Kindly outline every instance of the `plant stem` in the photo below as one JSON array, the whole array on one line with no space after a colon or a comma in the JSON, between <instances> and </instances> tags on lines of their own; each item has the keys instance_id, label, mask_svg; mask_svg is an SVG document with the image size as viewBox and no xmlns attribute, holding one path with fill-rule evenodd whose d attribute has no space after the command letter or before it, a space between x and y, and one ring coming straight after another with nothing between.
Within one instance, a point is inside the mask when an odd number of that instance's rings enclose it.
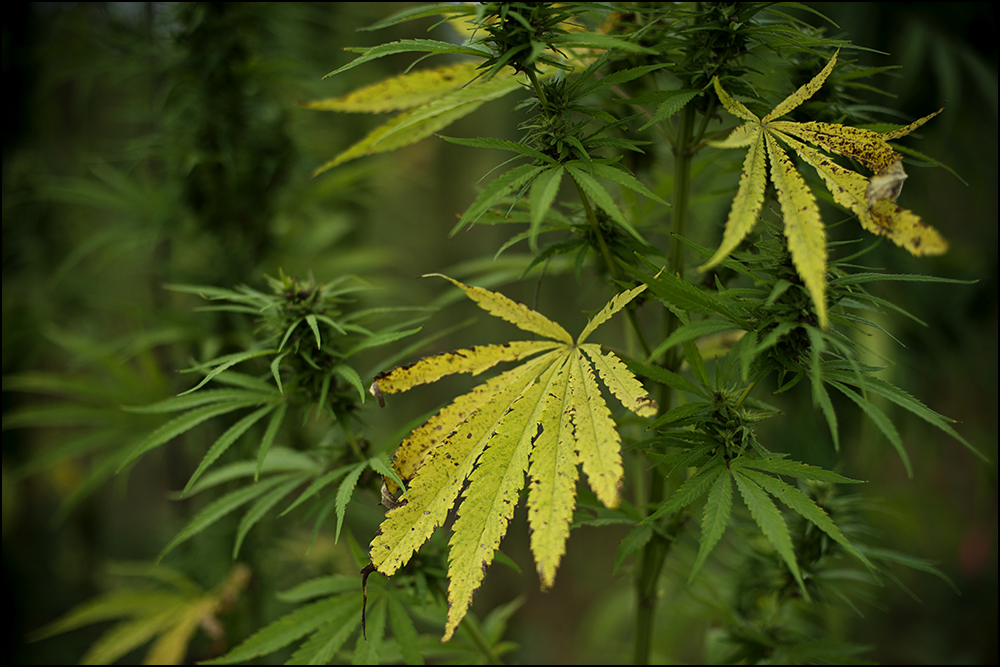
<instances>
[{"instance_id":1,"label":"plant stem","mask_svg":"<svg viewBox=\"0 0 1000 667\"><path fill-rule=\"evenodd\" d=\"M656 531L641 552L638 574L635 582L637 597L636 631L634 649L634 664L648 664L653 634L657 597L657 585L663 565L675 538L684 521L682 512L677 512L666 531ZM675 157L674 192L672 205L673 217L672 238L667 270L675 274L682 273L684 265L684 245L676 238L684 234L689 200L693 131L695 108L689 104L682 112L674 149ZM650 507L658 506L664 501L665 478L653 468L646 503ZM661 414L670 409L673 397L669 387L661 386L659 408ZM674 313L668 311L664 324L664 339L668 338L680 324ZM663 365L674 372L680 365L680 355L676 349L668 352Z\"/></svg>"}]
</instances>

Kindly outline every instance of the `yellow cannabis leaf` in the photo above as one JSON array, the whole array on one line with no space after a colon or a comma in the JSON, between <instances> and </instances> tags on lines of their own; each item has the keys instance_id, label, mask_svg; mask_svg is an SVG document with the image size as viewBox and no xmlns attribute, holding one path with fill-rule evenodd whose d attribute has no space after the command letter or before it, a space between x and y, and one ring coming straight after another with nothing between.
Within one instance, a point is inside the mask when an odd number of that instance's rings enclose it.
<instances>
[{"instance_id":1,"label":"yellow cannabis leaf","mask_svg":"<svg viewBox=\"0 0 1000 667\"><path fill-rule=\"evenodd\" d=\"M718 251L699 269L705 271L718 264L734 250L752 229L763 204L767 175L765 156L770 163L770 172L785 223L785 231L792 260L814 302L820 326L826 328L828 321L826 302L826 235L814 196L779 143L785 144L817 171L837 203L855 213L866 230L884 236L915 255L937 255L947 251L947 243L936 230L923 223L917 215L896 205L906 174L902 165L902 156L886 142L908 134L938 114L940 110L897 130L885 133L819 122L800 123L776 120L802 104L820 89L836 63L837 52L819 74L783 101L762 119L726 93L716 77L714 86L724 109L747 122L723 140L710 144L722 148L748 148L739 185ZM872 171L874 176L868 177L841 166L803 141L833 153L853 159Z\"/></svg>"},{"instance_id":2,"label":"yellow cannabis leaf","mask_svg":"<svg viewBox=\"0 0 1000 667\"><path fill-rule=\"evenodd\" d=\"M524 330L550 339L480 346L431 357L377 376L369 391L382 403L384 395L406 390L453 373L478 374L501 362L514 361L541 354L461 395L409 435L398 448L392 466L409 488L400 498L398 486L386 478L384 492L392 506L371 545L370 557L377 570L388 577L404 565L444 521L468 481L449 544L449 612L443 641L450 639L469 607L513 515L527 472L531 479L528 498L531 545L543 589L552 586L569 531L580 464L596 497L607 507L618 507L623 473L619 436L593 371L626 408L645 418L656 414L656 405L617 356L585 341L594 330L647 288L643 285L615 296L587 325L576 341L558 324L503 295L443 277L459 287L482 308Z\"/></svg>"}]
</instances>

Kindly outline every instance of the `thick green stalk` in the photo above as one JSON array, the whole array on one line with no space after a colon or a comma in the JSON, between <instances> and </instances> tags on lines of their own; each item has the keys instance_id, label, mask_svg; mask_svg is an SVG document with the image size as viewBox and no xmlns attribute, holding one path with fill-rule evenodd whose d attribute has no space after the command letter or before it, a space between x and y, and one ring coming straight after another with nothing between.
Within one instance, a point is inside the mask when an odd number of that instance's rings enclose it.
<instances>
[{"instance_id":1,"label":"thick green stalk","mask_svg":"<svg viewBox=\"0 0 1000 667\"><path fill-rule=\"evenodd\" d=\"M664 530L655 533L642 550L635 583L637 596L636 631L634 649L634 664L648 664L653 634L657 597L657 585L662 568L673 542L683 523L683 516L678 513ZM689 104L682 112L674 148L675 158L674 190L672 205L673 219L672 232L675 236L672 240L667 270L675 274L684 271L684 246L676 237L684 235L689 200L694 119L696 110ZM656 507L664 500L665 478L653 468L646 501L649 507ZM670 409L673 397L669 387L661 386L659 406L661 414ZM679 326L679 320L669 311L664 324L664 340ZM676 370L680 364L680 354L675 351L669 351L662 365L671 370Z\"/></svg>"}]
</instances>

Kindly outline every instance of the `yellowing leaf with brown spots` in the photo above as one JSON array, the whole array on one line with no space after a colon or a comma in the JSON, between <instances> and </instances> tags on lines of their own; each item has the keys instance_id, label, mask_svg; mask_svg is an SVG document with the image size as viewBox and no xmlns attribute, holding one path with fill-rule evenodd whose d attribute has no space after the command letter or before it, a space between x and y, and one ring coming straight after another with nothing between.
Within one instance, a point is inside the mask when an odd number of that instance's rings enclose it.
<instances>
[{"instance_id":1,"label":"yellowing leaf with brown spots","mask_svg":"<svg viewBox=\"0 0 1000 667\"><path fill-rule=\"evenodd\" d=\"M715 78L714 85L723 108L747 123L738 127L725 139L710 144L719 148L749 148L740 182L718 250L699 270L708 270L726 258L751 231L762 207L767 176L764 160L765 150L771 159L770 177L775 186L785 224L785 233L794 265L811 296L820 326L826 328L828 321L826 298L826 253L825 231L812 193L778 142L784 143L817 171L837 203L855 213L866 230L884 236L915 255L941 254L947 250L947 243L935 229L923 223L917 215L896 205L906 174L902 165L902 156L886 142L909 134L935 116L940 110L897 130L885 133L833 124L816 122L800 123L776 120L803 103L819 90L832 71L838 57L834 55L822 71L760 119L727 93ZM856 161L874 173L870 178L846 168L806 143Z\"/></svg>"},{"instance_id":2,"label":"yellowing leaf with brown spots","mask_svg":"<svg viewBox=\"0 0 1000 667\"><path fill-rule=\"evenodd\" d=\"M528 497L531 546L543 588L551 587L563 553L574 508L579 466L599 500L611 509L619 504L623 471L619 436L597 381L598 376L626 407L642 417L654 416L657 407L639 382L616 356L582 340L644 290L644 285L616 296L590 321L576 343L563 328L537 312L496 293L444 277L460 288L485 311L548 339L482 346L431 357L377 376L369 391L383 402L386 394L403 391L456 372L477 374L501 362L530 359L460 396L415 430L400 444L392 465L407 486L405 494L390 479L383 480L391 508L370 547L372 564L388 577L405 565L448 515L465 486L450 542L449 569L449 611L444 638L449 640L467 610L502 540L528 473L532 481Z\"/></svg>"}]
</instances>

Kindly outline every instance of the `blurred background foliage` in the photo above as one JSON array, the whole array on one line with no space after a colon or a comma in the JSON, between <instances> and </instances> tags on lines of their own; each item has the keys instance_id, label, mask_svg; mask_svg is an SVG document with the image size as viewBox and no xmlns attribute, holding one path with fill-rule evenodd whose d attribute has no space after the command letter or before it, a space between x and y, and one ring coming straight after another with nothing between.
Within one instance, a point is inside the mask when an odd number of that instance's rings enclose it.
<instances>
[{"instance_id":1,"label":"blurred background foliage","mask_svg":"<svg viewBox=\"0 0 1000 667\"><path fill-rule=\"evenodd\" d=\"M152 3L20 4L4 16L2 60L9 107L3 133L3 593L16 612L4 628L4 663L75 663L105 627L95 626L30 644L26 635L115 584L113 562L151 560L200 507L199 501L173 501L216 432L197 432L152 453L118 477L93 453L141 439L155 423L117 407L161 400L191 385L176 372L250 334L248 324L229 313L197 313L198 298L162 289L167 282L265 288L263 275L313 276L320 282L355 273L375 287L363 297L369 306L441 306L424 324L423 334L440 338L409 352L407 341L360 358L374 374L392 352L412 358L471 344L504 341L507 334L439 283L414 278L433 271L496 288L576 330L607 297L553 268L536 294L538 272L517 280L531 258L523 242L491 260L509 233L486 225L448 237L482 177L504 158L431 139L397 152L351 162L312 180L309 173L380 122L380 118L302 110L296 102L340 95L403 70L413 58L383 58L323 83L319 77L353 58L341 48L426 36L427 20L374 33L355 32L405 5L397 3L166 5ZM960 596L937 578L909 569L896 572L912 595L890 584L861 617L847 609L824 620L836 636L869 645L877 662L997 662L997 55L995 10L986 3L813 3L839 25L826 32L872 50L852 53L867 66L902 65L877 81L893 98L874 96L871 103L898 110L901 124L946 105L946 112L921 129L920 150L955 170L913 168L902 201L950 239L951 251L940 259L916 259L885 243L865 259L869 266L980 281L972 286L889 282L874 289L930 325L895 316L881 323L903 344L873 337L868 343L894 361L889 378L937 411L959 420L958 430L993 461L985 466L955 441L911 418L897 421L915 468L912 480L883 438L851 408L841 410L842 473L870 481L864 492L886 511L870 515L884 546L932 560L957 583ZM555 589L541 595L530 566L524 517L519 511L503 549L524 571L493 567L473 607L482 614L526 591L527 599L509 626L516 662L620 662L628 653L633 603L625 569L612 576L619 531L586 527L573 532ZM334 545L332 520L308 551L312 522L264 521L246 538L240 558L252 571L248 586L222 620L228 646L289 610L274 594L316 574L357 572L350 544L368 544L381 517L378 478L362 478L339 544ZM686 580L695 551L693 537L669 562L656 648L660 660L703 662L715 612ZM225 579L233 566L230 556L237 520L230 517L165 560L207 590ZM770 448L800 456L801 441L830 438L807 394L775 398L786 414L758 429ZM392 412L366 408L367 438L376 443L462 388L459 380L392 400ZM696 242L716 243L735 181L715 183L709 167L692 186L704 195L691 212ZM516 96L509 95L447 129L451 136L516 138ZM219 638L203 634L192 646L189 660L217 656ZM856 239L857 224L847 219L832 235ZM316 437L307 426L285 437ZM67 397L77 409L57 409Z\"/></svg>"}]
</instances>

